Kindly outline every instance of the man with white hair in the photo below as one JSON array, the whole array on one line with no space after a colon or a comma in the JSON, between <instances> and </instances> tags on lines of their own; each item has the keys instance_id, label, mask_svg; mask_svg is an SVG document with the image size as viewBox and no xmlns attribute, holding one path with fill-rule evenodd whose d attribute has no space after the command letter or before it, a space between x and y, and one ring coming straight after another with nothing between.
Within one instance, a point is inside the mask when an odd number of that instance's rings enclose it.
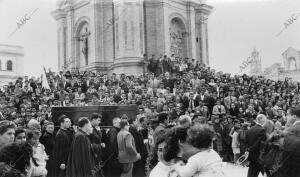
<instances>
[{"instance_id":1,"label":"man with white hair","mask_svg":"<svg viewBox=\"0 0 300 177\"><path fill-rule=\"evenodd\" d=\"M255 122L257 124L255 125L248 130L246 134L246 144L249 154L248 159L250 163L249 166L248 173L247 177L258 177L259 173L259 172L263 172L263 168L261 166L258 162L259 154L260 150L260 146L262 146L262 142L266 140L267 139L266 135L266 131L264 127L263 127L267 120L266 116L262 114L257 115Z\"/></svg>"},{"instance_id":2,"label":"man with white hair","mask_svg":"<svg viewBox=\"0 0 300 177\"><path fill-rule=\"evenodd\" d=\"M179 124L180 127L189 128L191 126L192 122L192 121L190 117L191 116L185 115L181 115L183 116L180 116L178 120Z\"/></svg>"}]
</instances>

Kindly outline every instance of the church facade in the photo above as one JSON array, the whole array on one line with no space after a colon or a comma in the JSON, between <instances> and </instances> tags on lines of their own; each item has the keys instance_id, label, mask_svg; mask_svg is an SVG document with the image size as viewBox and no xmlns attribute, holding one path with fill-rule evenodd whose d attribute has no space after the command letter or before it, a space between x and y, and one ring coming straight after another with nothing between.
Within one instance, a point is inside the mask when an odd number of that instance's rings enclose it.
<instances>
[{"instance_id":1,"label":"church facade","mask_svg":"<svg viewBox=\"0 0 300 177\"><path fill-rule=\"evenodd\" d=\"M183 58L185 57L192 58L209 66L208 34L208 17L214 8L198 0L59 0L57 3L57 9L51 13L57 22L58 60L59 71L64 69L95 70L110 73L110 72L132 74L140 74L143 70L143 54L150 56L154 54L157 57L164 55Z\"/></svg>"},{"instance_id":2,"label":"church facade","mask_svg":"<svg viewBox=\"0 0 300 177\"><path fill-rule=\"evenodd\" d=\"M18 77L23 77L24 73L23 72L23 64L24 52L24 48L20 46L3 44L0 44L0 87L6 85L10 82L15 82Z\"/></svg>"},{"instance_id":3,"label":"church facade","mask_svg":"<svg viewBox=\"0 0 300 177\"><path fill-rule=\"evenodd\" d=\"M270 67L266 69L263 75L267 78L269 79L276 80L284 80L287 78L291 79L294 81L300 81L300 51L294 48L290 47L289 48L285 50L282 54L283 60L283 66L282 66L278 63L276 63Z\"/></svg>"}]
</instances>

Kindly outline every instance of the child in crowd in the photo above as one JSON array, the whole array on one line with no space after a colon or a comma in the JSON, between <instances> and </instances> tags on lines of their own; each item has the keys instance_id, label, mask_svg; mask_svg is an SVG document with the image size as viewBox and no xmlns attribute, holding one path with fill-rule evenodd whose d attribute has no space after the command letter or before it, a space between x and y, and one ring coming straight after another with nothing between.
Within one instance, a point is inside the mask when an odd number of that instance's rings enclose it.
<instances>
[{"instance_id":1,"label":"child in crowd","mask_svg":"<svg viewBox=\"0 0 300 177\"><path fill-rule=\"evenodd\" d=\"M33 161L31 169L31 176L33 177L37 176L41 176L45 177L47 174L46 166L46 162L48 159L48 157L45 151L45 147L39 141L41 134L40 130L34 129L30 130L29 130L27 134L27 139L28 143L32 146L33 150L33 157L32 161Z\"/></svg>"},{"instance_id":2,"label":"child in crowd","mask_svg":"<svg viewBox=\"0 0 300 177\"><path fill-rule=\"evenodd\" d=\"M238 140L239 129L240 129L238 125L235 125L231 130L230 135L232 138L232 148L234 156L234 163L236 163L240 155L240 144Z\"/></svg>"}]
</instances>

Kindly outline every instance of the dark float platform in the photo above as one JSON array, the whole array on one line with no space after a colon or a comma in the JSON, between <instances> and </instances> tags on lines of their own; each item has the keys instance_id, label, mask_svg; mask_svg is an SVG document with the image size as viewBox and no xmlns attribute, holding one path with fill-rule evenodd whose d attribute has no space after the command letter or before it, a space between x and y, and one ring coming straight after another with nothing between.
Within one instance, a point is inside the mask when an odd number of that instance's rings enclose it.
<instances>
[{"instance_id":1,"label":"dark float platform","mask_svg":"<svg viewBox=\"0 0 300 177\"><path fill-rule=\"evenodd\" d=\"M136 118L137 112L137 105L100 105L98 106L91 106L71 107L53 107L52 110L53 121L57 126L58 124L58 118L63 114L67 116L71 119L72 123L72 124L76 124L78 120L78 118L82 117L86 117L90 118L91 114L95 113L102 114L102 118L101 125L103 127L108 127L112 126L112 119L115 117L122 117L123 114L126 114L128 118Z\"/></svg>"}]
</instances>

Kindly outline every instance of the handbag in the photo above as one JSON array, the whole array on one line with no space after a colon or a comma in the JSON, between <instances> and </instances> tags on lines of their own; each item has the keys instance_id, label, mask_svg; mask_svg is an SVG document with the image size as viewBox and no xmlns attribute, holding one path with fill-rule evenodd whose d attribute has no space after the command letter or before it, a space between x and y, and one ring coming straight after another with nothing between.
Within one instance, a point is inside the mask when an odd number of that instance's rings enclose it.
<instances>
[{"instance_id":1,"label":"handbag","mask_svg":"<svg viewBox=\"0 0 300 177\"><path fill-rule=\"evenodd\" d=\"M236 163L236 164L244 167L248 167L249 165L248 156L249 158L249 152L245 152L244 155L243 155L239 158L238 159Z\"/></svg>"}]
</instances>

